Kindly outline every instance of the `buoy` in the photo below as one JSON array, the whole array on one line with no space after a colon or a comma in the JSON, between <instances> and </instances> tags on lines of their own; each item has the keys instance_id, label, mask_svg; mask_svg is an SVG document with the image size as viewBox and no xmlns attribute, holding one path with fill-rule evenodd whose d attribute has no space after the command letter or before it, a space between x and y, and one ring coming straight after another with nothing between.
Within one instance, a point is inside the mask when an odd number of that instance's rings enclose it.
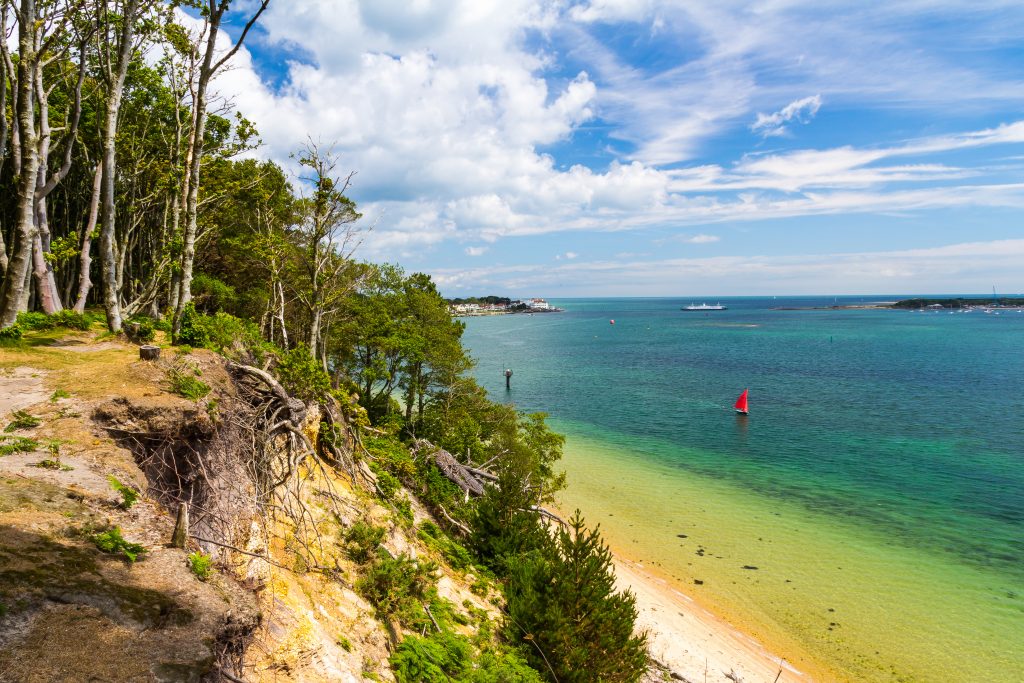
<instances>
[{"instance_id":1,"label":"buoy","mask_svg":"<svg viewBox=\"0 0 1024 683\"><path fill-rule=\"evenodd\" d=\"M615 320L613 319L611 319L610 322L611 325L614 325L615 324Z\"/></svg>"}]
</instances>

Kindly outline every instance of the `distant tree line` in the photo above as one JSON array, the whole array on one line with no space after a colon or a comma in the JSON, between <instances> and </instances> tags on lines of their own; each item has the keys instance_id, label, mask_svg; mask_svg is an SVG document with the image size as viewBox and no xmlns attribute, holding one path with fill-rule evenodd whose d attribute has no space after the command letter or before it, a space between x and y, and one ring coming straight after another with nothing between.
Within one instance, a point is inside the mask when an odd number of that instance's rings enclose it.
<instances>
[{"instance_id":1,"label":"distant tree line","mask_svg":"<svg viewBox=\"0 0 1024 683\"><path fill-rule=\"evenodd\" d=\"M474 304L509 305L512 303L512 299L506 297L490 296L486 296L480 297L457 298L447 299L448 303L453 304L465 304L469 303Z\"/></svg>"},{"instance_id":2,"label":"distant tree line","mask_svg":"<svg viewBox=\"0 0 1024 683\"><path fill-rule=\"evenodd\" d=\"M915 298L898 301L890 305L894 308L911 309L918 309L936 305L946 308L957 308L994 306L1009 306L1013 307L1024 306L1024 298L1013 298L981 297L973 298L960 297L956 298Z\"/></svg>"}]
</instances>

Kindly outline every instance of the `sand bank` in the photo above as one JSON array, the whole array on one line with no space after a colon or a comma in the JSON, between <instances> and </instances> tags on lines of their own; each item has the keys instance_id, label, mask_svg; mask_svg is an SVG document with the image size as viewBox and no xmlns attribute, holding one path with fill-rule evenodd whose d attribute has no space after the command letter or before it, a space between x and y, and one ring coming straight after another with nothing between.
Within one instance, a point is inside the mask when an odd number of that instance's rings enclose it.
<instances>
[{"instance_id":1,"label":"sand bank","mask_svg":"<svg viewBox=\"0 0 1024 683\"><path fill-rule=\"evenodd\" d=\"M616 556L617 585L619 589L630 589L636 597L639 629L648 630L649 648L653 656L672 671L675 679L698 683L727 681L747 683L808 683L813 680L810 676L797 670L780 658L770 653L755 640L737 630L701 606L640 564Z\"/></svg>"}]
</instances>

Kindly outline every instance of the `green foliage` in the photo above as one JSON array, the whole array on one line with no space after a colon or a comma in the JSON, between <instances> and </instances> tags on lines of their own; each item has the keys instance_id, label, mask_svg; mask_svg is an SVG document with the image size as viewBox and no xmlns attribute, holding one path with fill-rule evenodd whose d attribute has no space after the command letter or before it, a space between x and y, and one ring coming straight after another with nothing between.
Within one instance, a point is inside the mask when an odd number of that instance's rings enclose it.
<instances>
[{"instance_id":1,"label":"green foliage","mask_svg":"<svg viewBox=\"0 0 1024 683\"><path fill-rule=\"evenodd\" d=\"M111 486L121 497L120 507L125 510L130 509L138 500L141 494L135 488L124 484L112 475L108 475L108 481Z\"/></svg>"},{"instance_id":2,"label":"green foliage","mask_svg":"<svg viewBox=\"0 0 1024 683\"><path fill-rule=\"evenodd\" d=\"M588 683L595 681L630 683L639 679L647 667L646 636L633 634L637 614L634 597L630 592L615 593L611 553L596 530L587 530L578 510L565 528L538 548L508 561L509 572L506 589L508 619L504 630L510 641L528 644L523 650L534 668L543 671L550 665L558 681L566 683Z\"/></svg>"},{"instance_id":3,"label":"green foliage","mask_svg":"<svg viewBox=\"0 0 1024 683\"><path fill-rule=\"evenodd\" d=\"M61 328L65 328L86 331L91 327L93 320L89 314L81 314L65 309L51 315L39 312L26 312L18 315L17 324L24 330L41 331Z\"/></svg>"},{"instance_id":4,"label":"green foliage","mask_svg":"<svg viewBox=\"0 0 1024 683\"><path fill-rule=\"evenodd\" d=\"M465 638L448 632L434 633L429 637L409 636L397 647L390 660L392 670L398 683L447 683L457 678L470 664L473 649Z\"/></svg>"},{"instance_id":5,"label":"green foliage","mask_svg":"<svg viewBox=\"0 0 1024 683\"><path fill-rule=\"evenodd\" d=\"M472 565L473 558L467 549L453 540L433 522L425 521L420 525L417 535L426 545L440 553L451 568L466 569Z\"/></svg>"},{"instance_id":6,"label":"green foliage","mask_svg":"<svg viewBox=\"0 0 1024 683\"><path fill-rule=\"evenodd\" d=\"M477 657L473 657L473 647L465 637L445 630L424 637L408 636L396 649L390 660L391 667L398 683L432 683L436 682L475 683L541 683L542 679L519 654L501 646L491 646Z\"/></svg>"},{"instance_id":7,"label":"green foliage","mask_svg":"<svg viewBox=\"0 0 1024 683\"><path fill-rule=\"evenodd\" d=\"M377 477L377 487L380 494L383 499L389 501L393 500L401 486L401 482L395 477L375 463L371 463L371 468L375 473Z\"/></svg>"},{"instance_id":8,"label":"green foliage","mask_svg":"<svg viewBox=\"0 0 1024 683\"><path fill-rule=\"evenodd\" d=\"M59 388L54 391L50 398L51 403L55 403L61 399L69 398L71 395L68 391Z\"/></svg>"},{"instance_id":9,"label":"green foliage","mask_svg":"<svg viewBox=\"0 0 1024 683\"><path fill-rule=\"evenodd\" d=\"M361 564L365 564L375 557L386 533L384 528L359 520L344 532L345 549L348 556L354 561Z\"/></svg>"},{"instance_id":10,"label":"green foliage","mask_svg":"<svg viewBox=\"0 0 1024 683\"><path fill-rule=\"evenodd\" d=\"M190 302L183 307L180 317L179 331L174 341L176 345L184 344L193 347L206 347L209 342L209 337L203 322L204 317L201 313L197 312L193 303Z\"/></svg>"},{"instance_id":11,"label":"green foliage","mask_svg":"<svg viewBox=\"0 0 1024 683\"><path fill-rule=\"evenodd\" d=\"M213 561L212 557L201 552L197 551L189 554L187 558L190 571L201 581L205 581L211 576L213 569Z\"/></svg>"},{"instance_id":12,"label":"green foliage","mask_svg":"<svg viewBox=\"0 0 1024 683\"><path fill-rule=\"evenodd\" d=\"M151 318L144 316L137 316L128 320L127 322L138 326L136 331L132 332L129 336L133 341L142 342L151 342L155 337L155 321Z\"/></svg>"},{"instance_id":13,"label":"green foliage","mask_svg":"<svg viewBox=\"0 0 1024 683\"><path fill-rule=\"evenodd\" d=\"M356 584L356 590L374 606L380 618L388 618L418 605L435 582L434 573L437 567L432 562L421 562L402 554L395 558L385 555L377 559L368 569L366 573Z\"/></svg>"},{"instance_id":14,"label":"green foliage","mask_svg":"<svg viewBox=\"0 0 1024 683\"><path fill-rule=\"evenodd\" d=\"M120 528L116 526L105 531L93 535L92 540L97 548L104 553L123 556L126 561L130 564L142 558L147 551L142 545L130 542L123 538Z\"/></svg>"},{"instance_id":15,"label":"green foliage","mask_svg":"<svg viewBox=\"0 0 1024 683\"><path fill-rule=\"evenodd\" d=\"M301 344L295 348L285 352L281 356L275 369L276 374L283 387L293 396L305 401L314 400L322 400L331 392L331 385L330 378L319 361L312 357L308 348Z\"/></svg>"},{"instance_id":16,"label":"green foliage","mask_svg":"<svg viewBox=\"0 0 1024 683\"><path fill-rule=\"evenodd\" d=\"M475 661L476 666L465 673L460 680L461 683L541 683L543 679L518 652L497 649L484 653Z\"/></svg>"},{"instance_id":17,"label":"green foliage","mask_svg":"<svg viewBox=\"0 0 1024 683\"><path fill-rule=\"evenodd\" d=\"M191 284L192 295L199 305L207 311L221 311L233 305L236 299L236 291L234 287L213 276L201 273L195 275Z\"/></svg>"},{"instance_id":18,"label":"green foliage","mask_svg":"<svg viewBox=\"0 0 1024 683\"><path fill-rule=\"evenodd\" d=\"M31 452L35 450L39 447L39 443L36 439L21 437L0 436L0 456L10 455L20 452Z\"/></svg>"},{"instance_id":19,"label":"green foliage","mask_svg":"<svg viewBox=\"0 0 1024 683\"><path fill-rule=\"evenodd\" d=\"M41 424L41 419L21 410L17 410L12 415L14 419L5 427L4 432L9 433L18 430L31 429Z\"/></svg>"},{"instance_id":20,"label":"green foliage","mask_svg":"<svg viewBox=\"0 0 1024 683\"><path fill-rule=\"evenodd\" d=\"M24 329L20 324L16 323L5 328L0 329L0 345L11 345L20 341L23 335Z\"/></svg>"},{"instance_id":21,"label":"green foliage","mask_svg":"<svg viewBox=\"0 0 1024 683\"><path fill-rule=\"evenodd\" d=\"M185 398L192 400L198 400L203 398L211 391L211 387L198 378L199 370L186 364L180 364L169 368L168 373L171 391Z\"/></svg>"}]
</instances>

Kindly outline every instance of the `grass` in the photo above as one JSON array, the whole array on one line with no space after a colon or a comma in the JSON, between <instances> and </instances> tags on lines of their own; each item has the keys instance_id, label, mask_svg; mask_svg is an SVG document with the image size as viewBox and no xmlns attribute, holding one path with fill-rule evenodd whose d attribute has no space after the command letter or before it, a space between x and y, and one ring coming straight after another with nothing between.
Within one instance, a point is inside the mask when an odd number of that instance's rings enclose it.
<instances>
[{"instance_id":1,"label":"grass","mask_svg":"<svg viewBox=\"0 0 1024 683\"><path fill-rule=\"evenodd\" d=\"M61 399L70 398L71 394L67 391L63 389L58 388L50 397L50 402L55 403Z\"/></svg>"},{"instance_id":2,"label":"grass","mask_svg":"<svg viewBox=\"0 0 1024 683\"><path fill-rule=\"evenodd\" d=\"M35 450L39 447L39 442L35 439L23 437L0 436L0 456L11 455L20 452L31 452Z\"/></svg>"},{"instance_id":3,"label":"grass","mask_svg":"<svg viewBox=\"0 0 1024 683\"><path fill-rule=\"evenodd\" d=\"M212 557L201 552L197 551L188 555L188 563L190 571L201 581L205 581L211 576L213 569L213 561Z\"/></svg>"},{"instance_id":4,"label":"grass","mask_svg":"<svg viewBox=\"0 0 1024 683\"><path fill-rule=\"evenodd\" d=\"M181 367L175 366L168 371L168 376L170 383L170 388L172 392L190 400L198 400L204 398L211 390L210 386L197 378L200 373L199 368Z\"/></svg>"},{"instance_id":5,"label":"grass","mask_svg":"<svg viewBox=\"0 0 1024 683\"><path fill-rule=\"evenodd\" d=\"M140 494L136 489L121 482L115 477L110 474L108 481L113 489L120 494L122 499L119 505L123 510L128 510L138 501Z\"/></svg>"},{"instance_id":6,"label":"grass","mask_svg":"<svg viewBox=\"0 0 1024 683\"><path fill-rule=\"evenodd\" d=\"M130 565L142 558L147 551L142 545L130 542L123 538L120 528L116 526L106 531L94 534L92 540L96 547L103 553L122 556Z\"/></svg>"},{"instance_id":7,"label":"grass","mask_svg":"<svg viewBox=\"0 0 1024 683\"><path fill-rule=\"evenodd\" d=\"M40 418L35 417L24 411L18 410L13 413L14 420L5 427L4 431L8 433L18 430L29 429L33 428L41 424Z\"/></svg>"}]
</instances>

